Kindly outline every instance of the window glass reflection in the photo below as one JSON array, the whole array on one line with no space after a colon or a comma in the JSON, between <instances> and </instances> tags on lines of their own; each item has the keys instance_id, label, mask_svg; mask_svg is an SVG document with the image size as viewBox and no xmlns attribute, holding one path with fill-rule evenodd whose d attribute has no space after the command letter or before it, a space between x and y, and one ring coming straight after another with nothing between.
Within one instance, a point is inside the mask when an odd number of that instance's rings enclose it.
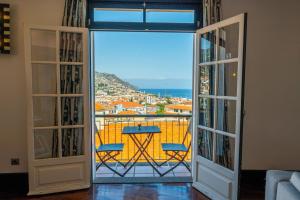
<instances>
[{"instance_id":1,"label":"window glass reflection","mask_svg":"<svg viewBox=\"0 0 300 200\"><path fill-rule=\"evenodd\" d=\"M210 127L208 128L213 128L214 122L214 100L209 98L200 98L199 101L199 124L203 126Z\"/></svg>"}]
</instances>

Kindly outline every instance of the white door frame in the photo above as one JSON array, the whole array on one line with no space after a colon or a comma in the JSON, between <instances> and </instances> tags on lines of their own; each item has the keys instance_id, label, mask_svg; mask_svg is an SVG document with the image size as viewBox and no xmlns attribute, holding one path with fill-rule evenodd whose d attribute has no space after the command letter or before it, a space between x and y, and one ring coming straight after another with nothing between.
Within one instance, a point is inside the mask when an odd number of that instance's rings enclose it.
<instances>
[{"instance_id":1,"label":"white door frame","mask_svg":"<svg viewBox=\"0 0 300 200\"><path fill-rule=\"evenodd\" d=\"M243 114L242 110L243 108L244 66L244 55L245 51L244 47L246 14L241 14L230 18L198 30L196 32L194 48L195 47L194 67L193 72L194 73L193 80L193 143L193 166L192 170L193 182L193 186L212 199L238 199L239 187L239 175L241 160L240 162L242 150L241 146ZM237 63L237 87L236 96L217 96L217 71L214 75L215 95L207 95L199 94L199 87L200 81L199 68L202 66L212 66L217 68L219 64L225 64L228 63ZM235 132L234 134L222 131L216 129L216 111L214 111L214 124L213 128L199 125L199 97L206 98L215 100L214 106L214 110L216 110L216 99L232 100L236 102L236 109ZM238 57L226 59L219 59L219 32L220 28L237 23L239 24L238 31L239 31L238 42ZM234 139L235 143L234 150L234 162L233 171L216 163L215 162L216 135L220 135L227 136ZM208 62L200 63L200 38L201 34L207 33L212 31L216 31L216 35L215 54L216 60ZM213 150L212 156L212 160L210 160L198 155L198 131L199 129L211 131L213 135L213 142L212 146Z\"/></svg>"}]
</instances>

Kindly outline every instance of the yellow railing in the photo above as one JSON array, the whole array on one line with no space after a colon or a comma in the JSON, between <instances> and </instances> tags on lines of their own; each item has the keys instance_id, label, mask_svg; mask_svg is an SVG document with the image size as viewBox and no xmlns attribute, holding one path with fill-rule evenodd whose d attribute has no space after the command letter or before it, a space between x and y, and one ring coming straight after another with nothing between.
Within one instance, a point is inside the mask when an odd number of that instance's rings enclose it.
<instances>
[{"instance_id":1,"label":"yellow railing","mask_svg":"<svg viewBox=\"0 0 300 200\"><path fill-rule=\"evenodd\" d=\"M98 115L95 120L98 129L98 133L95 133L95 141L96 149L100 144L98 134L104 144L124 143L124 149L120 155L116 158L123 162L127 162L134 154L137 150L137 148L129 137L130 136L122 134L122 129L126 126L137 126L139 123L143 126L150 125L154 125L159 127L162 133L155 134L152 140L147 149L147 152L158 162L163 162L167 157L161 146L162 143L184 143L187 148L191 141L191 135L188 129L191 117L191 115ZM147 135L143 134L138 136L140 141L144 141ZM186 162L190 162L191 156L191 149L186 158ZM137 162L145 162L145 160L142 156ZM184 141L185 134L188 130L187 137ZM97 155L96 160L98 161Z\"/></svg>"}]
</instances>

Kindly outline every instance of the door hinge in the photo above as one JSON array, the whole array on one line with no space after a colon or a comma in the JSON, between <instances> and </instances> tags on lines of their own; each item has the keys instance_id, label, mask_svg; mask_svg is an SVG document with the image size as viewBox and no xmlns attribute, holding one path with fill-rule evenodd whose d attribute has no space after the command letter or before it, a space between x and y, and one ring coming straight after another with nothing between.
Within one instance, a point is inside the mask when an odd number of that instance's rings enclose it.
<instances>
[{"instance_id":1,"label":"door hinge","mask_svg":"<svg viewBox=\"0 0 300 200\"><path fill-rule=\"evenodd\" d=\"M242 118L244 119L246 115L246 111L245 108L242 112Z\"/></svg>"}]
</instances>

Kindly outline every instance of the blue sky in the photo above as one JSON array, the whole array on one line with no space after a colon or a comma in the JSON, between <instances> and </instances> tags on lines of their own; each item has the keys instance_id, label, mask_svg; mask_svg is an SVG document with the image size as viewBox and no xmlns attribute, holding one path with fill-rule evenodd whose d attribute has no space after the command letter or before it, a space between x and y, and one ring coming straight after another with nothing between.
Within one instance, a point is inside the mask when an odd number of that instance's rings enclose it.
<instances>
[{"instance_id":1,"label":"blue sky","mask_svg":"<svg viewBox=\"0 0 300 200\"><path fill-rule=\"evenodd\" d=\"M126 80L140 88L191 88L193 55L193 34L189 33L173 33L151 32L109 32L99 31L95 33L95 65L96 71L115 74L119 77Z\"/></svg>"},{"instance_id":2,"label":"blue sky","mask_svg":"<svg viewBox=\"0 0 300 200\"><path fill-rule=\"evenodd\" d=\"M192 87L192 74L193 52L193 33L139 32L109 32L99 31L95 33L95 65L96 71L110 73L114 74L140 88L189 89ZM102 10L96 9L94 13L94 17L96 21L110 21L143 22L143 14L142 10L120 11L122 10ZM194 12L164 12L152 10L146 13L146 22L161 22L184 23L194 23Z\"/></svg>"}]
</instances>

